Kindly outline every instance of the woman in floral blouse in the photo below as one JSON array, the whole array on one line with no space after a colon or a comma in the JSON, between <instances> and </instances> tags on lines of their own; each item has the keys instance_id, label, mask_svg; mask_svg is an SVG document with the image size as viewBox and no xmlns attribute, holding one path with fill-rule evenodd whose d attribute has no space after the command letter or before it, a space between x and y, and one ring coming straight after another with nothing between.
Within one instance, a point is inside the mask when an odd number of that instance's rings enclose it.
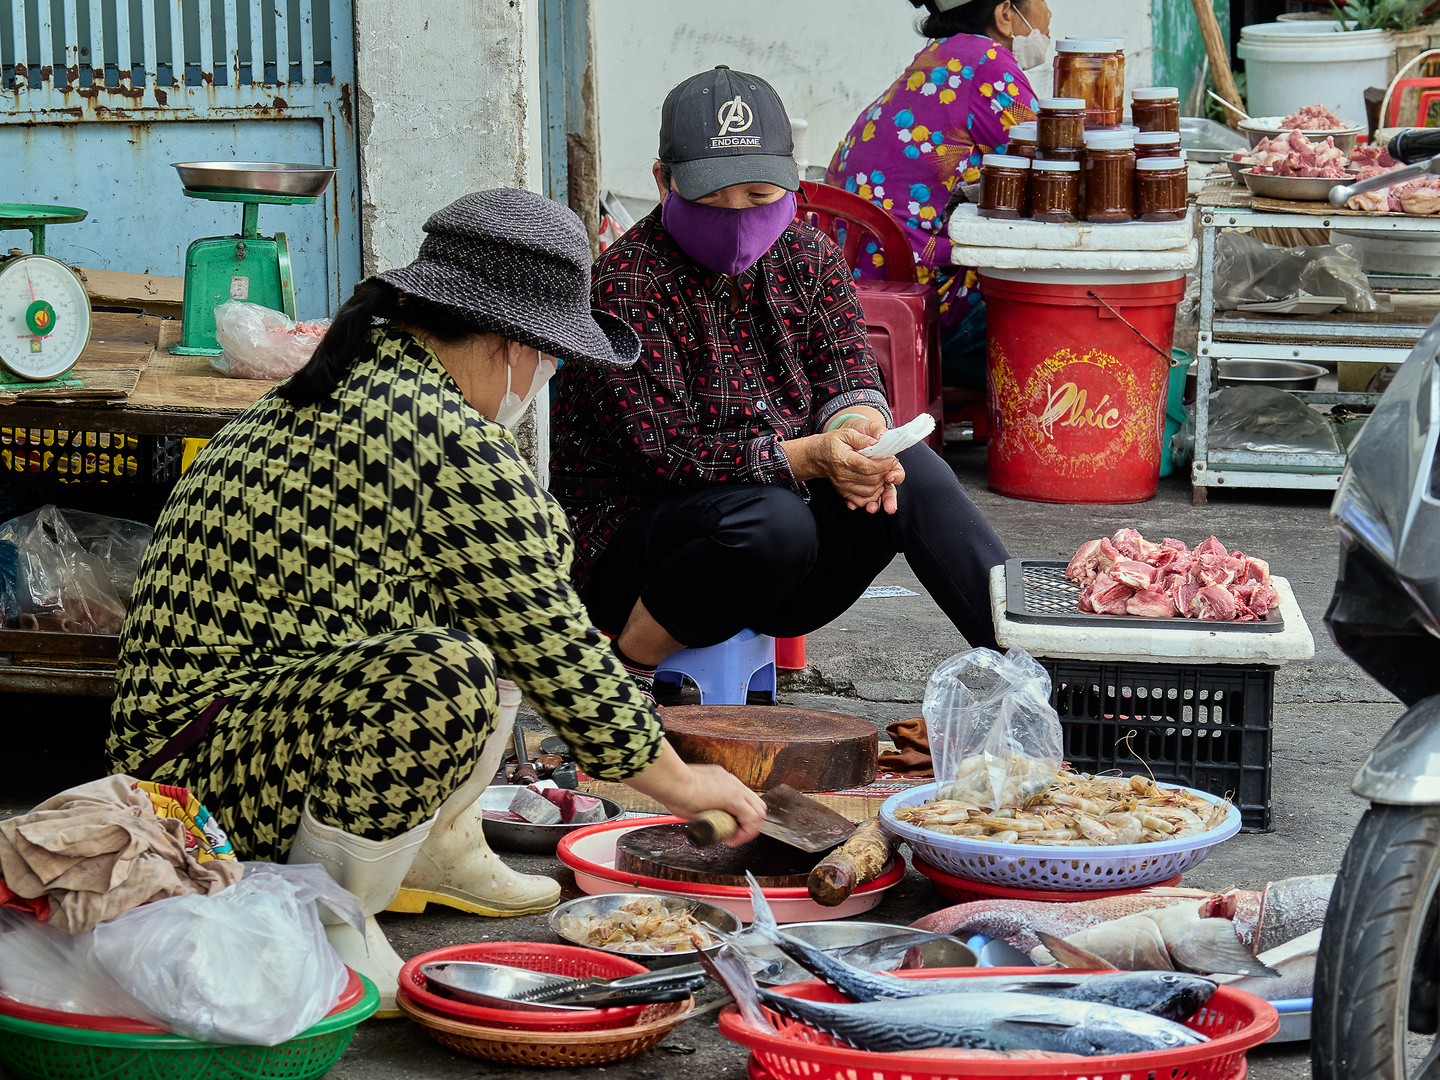
<instances>
[{"instance_id":1,"label":"woman in floral blouse","mask_svg":"<svg viewBox=\"0 0 1440 1080\"><path fill-rule=\"evenodd\" d=\"M827 170L826 183L852 191L886 209L900 221L910 240L921 282L936 284L940 294L945 385L983 388L985 384L985 318L974 269L952 266L944 210L956 184L977 182L983 154L1005 151L1010 126L1034 118L1037 100L1022 70L1042 64L1049 45L1050 9L1044 0L910 0L927 11L918 31L930 40L889 88L861 113L839 147ZM886 278L882 252L872 250L855 274L857 278Z\"/></svg>"}]
</instances>

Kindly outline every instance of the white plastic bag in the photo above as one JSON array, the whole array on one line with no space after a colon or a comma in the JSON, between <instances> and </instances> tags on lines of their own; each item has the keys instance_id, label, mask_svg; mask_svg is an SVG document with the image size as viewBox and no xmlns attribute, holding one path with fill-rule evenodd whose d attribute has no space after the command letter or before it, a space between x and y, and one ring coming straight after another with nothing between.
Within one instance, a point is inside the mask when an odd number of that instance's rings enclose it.
<instances>
[{"instance_id":1,"label":"white plastic bag","mask_svg":"<svg viewBox=\"0 0 1440 1080\"><path fill-rule=\"evenodd\" d=\"M983 648L957 654L938 666L929 678L922 707L933 753L939 798L967 802L978 808L990 810L1020 805L1053 782L1063 763L1062 734L1057 714L1050 704L1051 682L1043 667L1022 649L1014 648L1005 655Z\"/></svg>"},{"instance_id":2,"label":"white plastic bag","mask_svg":"<svg viewBox=\"0 0 1440 1080\"><path fill-rule=\"evenodd\" d=\"M334 1007L349 976L328 942L314 903L320 901L358 929L364 926L358 903L316 864L246 863L242 881L212 896L171 897L140 906L73 938L18 912L0 907L0 991L17 1000L57 1009L147 1020L194 1040L276 1046L313 1025Z\"/></svg>"},{"instance_id":3,"label":"white plastic bag","mask_svg":"<svg viewBox=\"0 0 1440 1080\"><path fill-rule=\"evenodd\" d=\"M306 364L329 326L330 320L324 319L295 323L282 312L244 301L228 301L215 309L216 335L223 352L219 357L209 357L213 367L230 377L276 381L289 377Z\"/></svg>"}]
</instances>

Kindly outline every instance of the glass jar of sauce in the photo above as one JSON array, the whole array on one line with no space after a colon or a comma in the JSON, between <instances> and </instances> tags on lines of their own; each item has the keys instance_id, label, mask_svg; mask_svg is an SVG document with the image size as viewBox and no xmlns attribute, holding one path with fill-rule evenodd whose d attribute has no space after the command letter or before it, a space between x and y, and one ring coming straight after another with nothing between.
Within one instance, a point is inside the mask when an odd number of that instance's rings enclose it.
<instances>
[{"instance_id":1,"label":"glass jar of sauce","mask_svg":"<svg viewBox=\"0 0 1440 1080\"><path fill-rule=\"evenodd\" d=\"M1134 136L1137 160L1153 157L1177 157L1181 155L1181 134L1177 131L1141 131Z\"/></svg>"},{"instance_id":2,"label":"glass jar of sauce","mask_svg":"<svg viewBox=\"0 0 1440 1080\"><path fill-rule=\"evenodd\" d=\"M1082 150L1087 111L1086 101L1082 98L1055 97L1038 99L1038 144L1040 155L1048 157L1051 150Z\"/></svg>"},{"instance_id":3,"label":"glass jar of sauce","mask_svg":"<svg viewBox=\"0 0 1440 1080\"><path fill-rule=\"evenodd\" d=\"M1081 37L1061 39L1056 45L1056 55L1053 62L1054 90L1057 96L1085 99L1087 112L1086 123L1088 128L1109 128L1120 124L1123 112L1124 68L1123 40L1118 38Z\"/></svg>"},{"instance_id":4,"label":"glass jar of sauce","mask_svg":"<svg viewBox=\"0 0 1440 1080\"><path fill-rule=\"evenodd\" d=\"M980 201L978 208L979 216L989 218L1018 219L1027 216L1028 208L1030 158L993 154L982 157Z\"/></svg>"},{"instance_id":5,"label":"glass jar of sauce","mask_svg":"<svg viewBox=\"0 0 1440 1080\"><path fill-rule=\"evenodd\" d=\"M1032 164L1031 187L1031 216L1035 221L1050 222L1074 222L1079 215L1081 163L1076 161L1037 160Z\"/></svg>"},{"instance_id":6,"label":"glass jar of sauce","mask_svg":"<svg viewBox=\"0 0 1440 1080\"><path fill-rule=\"evenodd\" d=\"M1092 222L1109 223L1131 221L1134 216L1134 179L1136 164L1133 136L1126 132L1110 131L1091 131L1086 134L1085 175L1085 219Z\"/></svg>"},{"instance_id":7,"label":"glass jar of sauce","mask_svg":"<svg viewBox=\"0 0 1440 1080\"><path fill-rule=\"evenodd\" d=\"M1135 168L1135 216L1143 221L1177 221L1185 217L1188 203L1186 163L1179 157L1152 157L1137 162Z\"/></svg>"},{"instance_id":8,"label":"glass jar of sauce","mask_svg":"<svg viewBox=\"0 0 1440 1080\"><path fill-rule=\"evenodd\" d=\"M1175 87L1149 87L1132 90L1132 122L1143 131L1178 131L1180 122L1179 90Z\"/></svg>"},{"instance_id":9,"label":"glass jar of sauce","mask_svg":"<svg viewBox=\"0 0 1440 1080\"><path fill-rule=\"evenodd\" d=\"M1013 124L1006 133L1008 140L1005 151L1005 155L1034 159L1037 155L1038 124L1035 120Z\"/></svg>"}]
</instances>

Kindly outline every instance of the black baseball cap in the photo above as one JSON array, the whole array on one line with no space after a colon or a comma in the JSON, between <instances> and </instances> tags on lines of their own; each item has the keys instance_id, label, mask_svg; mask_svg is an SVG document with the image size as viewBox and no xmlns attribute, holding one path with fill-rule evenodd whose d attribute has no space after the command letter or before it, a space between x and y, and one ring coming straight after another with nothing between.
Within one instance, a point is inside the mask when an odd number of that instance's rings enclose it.
<instances>
[{"instance_id":1,"label":"black baseball cap","mask_svg":"<svg viewBox=\"0 0 1440 1080\"><path fill-rule=\"evenodd\" d=\"M793 192L799 188L798 170L793 157L793 140L788 115L776 91L761 78L722 65L691 77L671 90L662 107L658 160L670 166L678 193L687 200L695 200L730 185L744 183L771 183Z\"/></svg>"}]
</instances>

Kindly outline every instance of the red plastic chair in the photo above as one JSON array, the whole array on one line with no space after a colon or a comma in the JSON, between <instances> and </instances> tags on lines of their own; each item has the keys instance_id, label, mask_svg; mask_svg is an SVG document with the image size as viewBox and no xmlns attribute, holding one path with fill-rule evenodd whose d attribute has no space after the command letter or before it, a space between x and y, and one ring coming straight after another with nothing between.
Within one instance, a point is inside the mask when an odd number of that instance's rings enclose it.
<instances>
[{"instance_id":1,"label":"red plastic chair","mask_svg":"<svg viewBox=\"0 0 1440 1080\"><path fill-rule=\"evenodd\" d=\"M856 284L872 347L885 382L887 398L897 427L926 411L934 417L937 426L927 441L936 452L943 452L943 416L938 295L932 286L918 284L912 249L903 228L886 210L842 188L802 181L797 216L816 226L840 246L847 263L853 270L865 253L866 242L873 239L883 255L888 281L856 280Z\"/></svg>"}]
</instances>

